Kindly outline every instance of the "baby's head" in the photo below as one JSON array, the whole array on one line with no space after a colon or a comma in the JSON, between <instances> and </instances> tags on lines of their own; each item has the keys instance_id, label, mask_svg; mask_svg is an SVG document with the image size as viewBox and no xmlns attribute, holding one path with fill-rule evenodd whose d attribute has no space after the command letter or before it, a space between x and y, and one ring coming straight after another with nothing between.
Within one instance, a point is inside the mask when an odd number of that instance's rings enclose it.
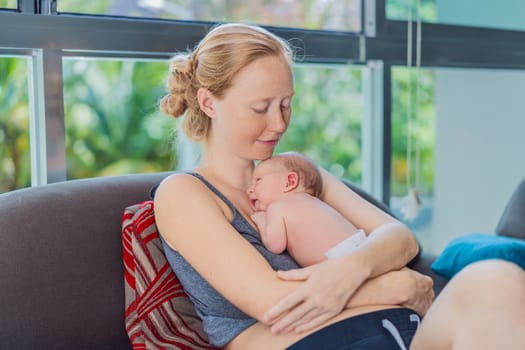
<instances>
[{"instance_id":1,"label":"baby's head","mask_svg":"<svg viewBox=\"0 0 525 350\"><path fill-rule=\"evenodd\" d=\"M277 155L263 162L272 162L283 167L288 173L296 174L297 178L294 190L303 191L313 196L318 197L320 196L322 189L322 177L318 168L311 159L297 152L286 152Z\"/></svg>"},{"instance_id":2,"label":"baby's head","mask_svg":"<svg viewBox=\"0 0 525 350\"><path fill-rule=\"evenodd\" d=\"M251 203L255 210L265 210L269 204L281 198L286 194L292 192L305 192L318 198L322 190L322 178L319 170L315 164L305 156L296 152L287 152L272 157L259 163L255 169L253 174L252 185L248 190Z\"/></svg>"}]
</instances>

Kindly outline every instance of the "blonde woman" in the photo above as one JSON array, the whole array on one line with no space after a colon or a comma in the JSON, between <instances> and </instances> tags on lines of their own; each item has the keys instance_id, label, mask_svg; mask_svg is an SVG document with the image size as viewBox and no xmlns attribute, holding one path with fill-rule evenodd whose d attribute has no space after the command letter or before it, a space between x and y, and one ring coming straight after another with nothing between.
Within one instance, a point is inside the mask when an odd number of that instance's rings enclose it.
<instances>
[{"instance_id":1,"label":"blonde woman","mask_svg":"<svg viewBox=\"0 0 525 350\"><path fill-rule=\"evenodd\" d=\"M418 327L418 315L424 315L433 299L431 279L403 267L417 254L418 247L413 235L404 225L362 199L329 173L322 170L323 190L320 197L356 226L369 233L365 243L352 253L301 269L288 254L274 254L265 249L250 217L253 212L246 194L254 171L254 161L270 158L276 146L289 125L294 91L292 73L292 51L286 42L260 27L240 24L225 24L213 28L192 52L175 56L171 62L167 94L160 104L164 112L175 117L184 116L183 124L186 135L203 145L202 160L192 173L172 174L161 183L155 196L155 217L164 245L167 258L194 304L212 344L231 350L262 349L322 349L319 344L331 349L398 349L409 345ZM447 324L437 321L450 314L458 299L453 296L463 289L475 294L477 287L467 278L465 283L450 283L452 294L427 323L441 325L439 337L431 331L418 334L415 340L434 345L447 344L472 325L446 333ZM523 297L513 302L524 306ZM424 320L421 330L427 329ZM516 332L507 332L517 338Z\"/></svg>"}]
</instances>

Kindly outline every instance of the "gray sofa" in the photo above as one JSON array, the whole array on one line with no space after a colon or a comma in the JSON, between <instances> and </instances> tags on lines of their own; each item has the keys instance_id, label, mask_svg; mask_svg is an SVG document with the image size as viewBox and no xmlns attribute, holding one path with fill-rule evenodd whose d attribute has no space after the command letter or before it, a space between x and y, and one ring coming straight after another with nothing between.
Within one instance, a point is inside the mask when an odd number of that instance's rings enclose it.
<instances>
[{"instance_id":1,"label":"gray sofa","mask_svg":"<svg viewBox=\"0 0 525 350\"><path fill-rule=\"evenodd\" d=\"M121 216L125 207L148 199L150 188L161 181L168 173L157 173L96 178L64 182L0 194L0 284L0 349L76 349L131 349L124 325L124 291L121 234ZM509 230L511 236L524 231L525 221L523 217L525 206L525 183L522 183L507 208L497 229ZM437 293L447 280L433 274L429 267L434 257L424 253L411 263L415 269L433 276Z\"/></svg>"}]
</instances>

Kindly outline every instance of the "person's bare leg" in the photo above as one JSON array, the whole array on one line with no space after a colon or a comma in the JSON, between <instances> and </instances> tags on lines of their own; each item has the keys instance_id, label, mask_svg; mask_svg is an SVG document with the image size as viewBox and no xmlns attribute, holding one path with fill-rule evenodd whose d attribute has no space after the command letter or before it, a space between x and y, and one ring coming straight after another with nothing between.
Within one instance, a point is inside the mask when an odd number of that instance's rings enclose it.
<instances>
[{"instance_id":1,"label":"person's bare leg","mask_svg":"<svg viewBox=\"0 0 525 350\"><path fill-rule=\"evenodd\" d=\"M514 264L498 260L487 260L467 266L451 280L436 299L424 318L411 344L410 350L488 349L501 349L512 350L525 349L525 271Z\"/></svg>"}]
</instances>

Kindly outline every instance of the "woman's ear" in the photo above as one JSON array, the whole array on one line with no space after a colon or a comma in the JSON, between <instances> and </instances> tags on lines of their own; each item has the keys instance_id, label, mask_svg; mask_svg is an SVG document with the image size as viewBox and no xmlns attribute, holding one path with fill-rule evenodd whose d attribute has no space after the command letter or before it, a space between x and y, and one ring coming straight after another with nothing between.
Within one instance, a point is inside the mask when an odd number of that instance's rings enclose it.
<instances>
[{"instance_id":1,"label":"woman's ear","mask_svg":"<svg viewBox=\"0 0 525 350\"><path fill-rule=\"evenodd\" d=\"M289 192L297 188L299 184L299 178L297 173L295 172L289 172L287 175L286 181L285 192Z\"/></svg>"},{"instance_id":2,"label":"woman's ear","mask_svg":"<svg viewBox=\"0 0 525 350\"><path fill-rule=\"evenodd\" d=\"M212 93L207 89L205 88L199 88L197 92L197 97L200 109L209 117L213 119L215 116L215 111L213 97Z\"/></svg>"}]
</instances>

